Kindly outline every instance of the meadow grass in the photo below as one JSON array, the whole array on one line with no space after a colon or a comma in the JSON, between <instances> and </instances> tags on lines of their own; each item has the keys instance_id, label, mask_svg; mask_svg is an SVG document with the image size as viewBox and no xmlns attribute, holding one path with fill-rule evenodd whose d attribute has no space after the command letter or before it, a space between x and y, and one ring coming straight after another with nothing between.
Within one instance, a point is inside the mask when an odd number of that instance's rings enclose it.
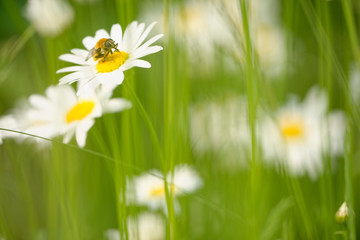
<instances>
[{"instance_id":1,"label":"meadow grass","mask_svg":"<svg viewBox=\"0 0 360 240\"><path fill-rule=\"evenodd\" d=\"M280 7L275 13L277 26L283 31L284 42L279 43L286 53L283 62L267 66L262 57L254 29L256 24L251 11L252 0L235 1L239 11L229 12L225 1L212 1L222 14L235 42L229 42L227 47L217 43L211 46L213 55L201 54L203 42L188 51L189 41L181 42L181 33L186 38L193 34L179 29L176 8L185 9L189 1L102 0L81 4L74 0L69 1L75 13L74 21L57 37L42 36L23 15L26 1L2 1L0 10L2 23L0 57L0 116L4 116L17 106L19 99L24 101L32 94L42 94L51 85L57 85L61 75L54 72L70 65L57 58L75 48L83 48L81 41L86 36L92 36L99 29L109 30L113 23L120 23L123 29L134 20L145 21L144 12L149 13L158 5L164 21L160 31L166 35L159 44L164 50L144 58L152 64L150 69L136 68L126 70L124 82L114 90L114 96L129 99L133 108L121 112L103 114L88 133L85 148L78 147L74 138L69 144L64 144L61 136L50 139L20 131L0 123L0 140L3 132L29 137L22 141L5 137L0 147L0 239L107 239L105 234L108 229L118 229L120 239L134 239L129 216L138 222L142 213L151 212L164 219L165 239L357 239L360 192L357 186L360 179L359 150L359 98L352 82L351 68L360 71L360 50L359 43L360 5L355 1L291 0L275 1ZM321 141L328 144L328 151L321 152L322 169L314 178L306 172L296 175L281 163L285 160L279 158L276 165L266 159L266 151L262 144L263 132L260 126L264 113L276 119L278 109L285 105L292 93L304 102L309 91L314 85L325 91L327 99L327 117L333 109L343 112L347 123L334 128L344 128L343 152L335 157L331 155L330 132ZM146 173L164 181L165 209L154 210L146 206L133 204L129 196L129 183L133 177ZM196 170L202 180L202 186L193 192L178 196L173 188L176 167L184 163ZM232 126L238 113L226 112L228 98L243 96L245 101L246 134ZM193 106L212 106L211 110L195 128L208 127L205 136L206 149L199 152L198 147L201 142L194 140L193 116L202 109ZM343 201L347 203L346 221L340 221L335 215ZM234 142L225 133L225 129L240 134ZM208 39L215 36L206 35L205 28L197 33ZM217 103L225 115L215 113ZM158 169L162 175L154 174L150 169ZM237 142L240 135L245 137L243 142ZM43 146L33 139L48 143ZM236 103L236 109L240 109L240 99ZM139 224L138 235L144 229ZM330 124L324 121L323 125L331 128ZM272 74L277 67L282 70Z\"/></svg>"}]
</instances>

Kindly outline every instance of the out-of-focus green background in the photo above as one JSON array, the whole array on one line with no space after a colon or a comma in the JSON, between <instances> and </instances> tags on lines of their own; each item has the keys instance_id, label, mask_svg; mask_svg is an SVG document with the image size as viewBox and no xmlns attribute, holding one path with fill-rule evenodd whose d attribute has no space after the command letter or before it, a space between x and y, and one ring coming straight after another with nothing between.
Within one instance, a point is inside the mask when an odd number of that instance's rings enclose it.
<instances>
[{"instance_id":1,"label":"out-of-focus green background","mask_svg":"<svg viewBox=\"0 0 360 240\"><path fill-rule=\"evenodd\" d=\"M191 1L99 0L86 3L68 1L74 11L74 20L58 37L41 36L24 16L25 1L2 0L0 4L0 116L4 116L32 94L43 94L48 86L57 84L61 75L55 71L70 64L57 59L74 48L83 48L82 39L86 36L93 36L98 29L110 30L113 23L120 23L123 29L132 21L158 21L160 13L172 24L152 30L150 37L161 31L166 35L159 43L165 50L144 58L153 66L149 69L132 69L125 72L125 81L135 91L153 126L166 164L161 164L150 129L131 93L121 84L113 94L132 100L133 108L124 112L101 116L89 132L85 149L77 148L74 139L69 146L61 143L62 137L55 138L50 147L42 148L29 140L20 143L12 139L5 139L0 148L0 235L7 239L105 239L104 233L107 229L116 228L125 223L127 218L149 210L144 207L130 206L119 202L119 193L125 190L127 178L154 168L168 170L180 163L187 163L199 172L204 184L200 190L179 198L182 213L171 219L161 211L155 212L166 221L166 239L357 239L360 193L358 187L360 173L359 158L359 102L350 94L353 89L349 83L353 69L360 69L359 41L352 43L351 36L359 40L360 4L355 0L298 0L270 1L277 4L277 11L272 14L282 34L283 43L275 42L272 48L281 47L286 53L282 61L268 66L262 65L260 52L255 48L253 55L246 53L246 32L237 26L245 26L240 15L235 23L226 22L237 43L211 46L215 54L209 57L201 48L188 50L188 42L182 40L192 36L176 28L176 9L187 6ZM192 137L191 126L192 108L214 102L226 111L225 102L230 98L256 99L253 105L244 104L245 114L234 115L249 119L247 112L267 111L275 113L293 94L302 101L313 86L318 86L328 93L328 111L342 110L347 118L344 154L335 158L331 166L325 166L323 171L315 181L306 175L295 177L280 168L264 164L262 152L258 139L251 144L251 135L247 136L248 146L211 145L200 154ZM351 207L348 221L339 224L333 216L345 200ZM215 5L225 17L229 17L223 1L218 0ZM226 126L233 115L224 115L218 118ZM261 115L257 114L250 122L257 123ZM250 36L252 47L256 46L254 34ZM240 62L236 55L240 48L243 58ZM250 29L254 26L249 8ZM281 71L270 73L280 65ZM213 60L209 68L205 60ZM205 38L211 38L203 28ZM253 65L246 60L250 55ZM266 0L260 0L258 4L265 4ZM119 182L123 189L115 188ZM354 25L349 27L348 18Z\"/></svg>"}]
</instances>

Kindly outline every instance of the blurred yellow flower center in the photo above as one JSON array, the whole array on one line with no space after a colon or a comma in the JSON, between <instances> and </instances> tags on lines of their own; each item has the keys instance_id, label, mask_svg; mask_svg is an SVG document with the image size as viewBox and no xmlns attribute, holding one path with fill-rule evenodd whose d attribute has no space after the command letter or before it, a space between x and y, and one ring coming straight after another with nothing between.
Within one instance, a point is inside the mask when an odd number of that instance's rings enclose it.
<instances>
[{"instance_id":1,"label":"blurred yellow flower center","mask_svg":"<svg viewBox=\"0 0 360 240\"><path fill-rule=\"evenodd\" d=\"M118 52L114 52L113 54L109 54L105 59L100 59L97 64L96 67L97 71L101 73L111 72L117 69L122 65L124 64L124 62L128 59L128 55L126 52L120 51Z\"/></svg>"},{"instance_id":2,"label":"blurred yellow flower center","mask_svg":"<svg viewBox=\"0 0 360 240\"><path fill-rule=\"evenodd\" d=\"M288 120L282 123L281 126L281 131L283 138L285 138L287 140L293 139L297 139L303 137L305 131L303 122L300 120L288 119Z\"/></svg>"},{"instance_id":3,"label":"blurred yellow flower center","mask_svg":"<svg viewBox=\"0 0 360 240\"><path fill-rule=\"evenodd\" d=\"M31 126L39 126L44 125L48 122L41 120L38 119L36 120L34 122L33 121Z\"/></svg>"},{"instance_id":4,"label":"blurred yellow flower center","mask_svg":"<svg viewBox=\"0 0 360 240\"><path fill-rule=\"evenodd\" d=\"M151 190L150 194L152 197L156 197L165 196L165 188L162 184L162 186L158 186L154 188ZM174 185L175 184L171 184L171 190L173 193L176 189Z\"/></svg>"},{"instance_id":5,"label":"blurred yellow flower center","mask_svg":"<svg viewBox=\"0 0 360 240\"><path fill-rule=\"evenodd\" d=\"M77 120L81 120L91 113L96 103L90 100L85 100L87 101L80 101L70 109L66 115L66 122L69 123L70 123Z\"/></svg>"},{"instance_id":6,"label":"blurred yellow flower center","mask_svg":"<svg viewBox=\"0 0 360 240\"><path fill-rule=\"evenodd\" d=\"M205 11L199 6L196 5L198 4L193 4L193 6L189 6L184 8L180 11L176 17L176 29L182 34L192 33L195 34L208 26L207 25L206 17L204 14Z\"/></svg>"}]
</instances>

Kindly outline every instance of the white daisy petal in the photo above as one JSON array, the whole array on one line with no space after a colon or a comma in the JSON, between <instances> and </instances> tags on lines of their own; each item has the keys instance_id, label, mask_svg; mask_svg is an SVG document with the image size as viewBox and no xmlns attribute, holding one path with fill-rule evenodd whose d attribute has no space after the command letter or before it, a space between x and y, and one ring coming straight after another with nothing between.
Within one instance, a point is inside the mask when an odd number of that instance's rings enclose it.
<instances>
[{"instance_id":1,"label":"white daisy petal","mask_svg":"<svg viewBox=\"0 0 360 240\"><path fill-rule=\"evenodd\" d=\"M97 41L102 38L110 38L110 37L107 31L103 29L99 29L101 30L96 31L95 36L95 41L96 39L95 45ZM93 48L95 46L94 44Z\"/></svg>"},{"instance_id":2,"label":"white daisy petal","mask_svg":"<svg viewBox=\"0 0 360 240\"><path fill-rule=\"evenodd\" d=\"M46 98L42 96L37 94L34 94L29 97L29 103L34 106L48 107L49 106L49 102Z\"/></svg>"},{"instance_id":3,"label":"white daisy petal","mask_svg":"<svg viewBox=\"0 0 360 240\"><path fill-rule=\"evenodd\" d=\"M81 65L87 65L85 61L85 59L81 58L78 56L71 54L63 54L59 56L59 59L63 61L69 62Z\"/></svg>"},{"instance_id":4,"label":"white daisy petal","mask_svg":"<svg viewBox=\"0 0 360 240\"><path fill-rule=\"evenodd\" d=\"M132 103L129 101L125 99L121 98L116 98L108 101L104 107L103 105L103 111L107 113L114 113L122 110L127 109L132 107Z\"/></svg>"},{"instance_id":5,"label":"white daisy petal","mask_svg":"<svg viewBox=\"0 0 360 240\"><path fill-rule=\"evenodd\" d=\"M89 51L81 49L72 49L69 51L75 55L80 56L78 57L83 58L85 59L89 52Z\"/></svg>"},{"instance_id":6,"label":"white daisy petal","mask_svg":"<svg viewBox=\"0 0 360 240\"><path fill-rule=\"evenodd\" d=\"M117 43L118 43L118 47L121 48L122 44L122 29L120 25L121 24L114 24L111 29L110 34L111 38Z\"/></svg>"},{"instance_id":7,"label":"white daisy petal","mask_svg":"<svg viewBox=\"0 0 360 240\"><path fill-rule=\"evenodd\" d=\"M56 70L57 75L59 73L70 72L81 71L85 69L87 67L81 66L70 66L72 67L67 67L60 69L57 71Z\"/></svg>"},{"instance_id":8,"label":"white daisy petal","mask_svg":"<svg viewBox=\"0 0 360 240\"><path fill-rule=\"evenodd\" d=\"M99 79L99 81L101 81L103 85L111 85L109 86L116 84L114 85L119 85L123 82L124 78L124 72L119 69L108 73L102 74L98 77Z\"/></svg>"},{"instance_id":9,"label":"white daisy petal","mask_svg":"<svg viewBox=\"0 0 360 240\"><path fill-rule=\"evenodd\" d=\"M129 69L133 67L150 68L151 66L151 65L148 61L136 59L137 60L133 60L129 61L120 68L124 71Z\"/></svg>"},{"instance_id":10,"label":"white daisy petal","mask_svg":"<svg viewBox=\"0 0 360 240\"><path fill-rule=\"evenodd\" d=\"M87 50L89 50L93 48L95 46L96 42L94 38L89 36L88 36L86 37L82 40L82 42L83 44Z\"/></svg>"},{"instance_id":11,"label":"white daisy petal","mask_svg":"<svg viewBox=\"0 0 360 240\"><path fill-rule=\"evenodd\" d=\"M153 23L149 25L139 38L135 45L135 48L137 48L146 38L156 23L157 22L153 22Z\"/></svg>"},{"instance_id":12,"label":"white daisy petal","mask_svg":"<svg viewBox=\"0 0 360 240\"><path fill-rule=\"evenodd\" d=\"M64 144L68 144L72 138L75 133L75 129L72 129L68 131L64 134L63 141Z\"/></svg>"},{"instance_id":13,"label":"white daisy petal","mask_svg":"<svg viewBox=\"0 0 360 240\"><path fill-rule=\"evenodd\" d=\"M102 85L102 88L107 89L113 89L117 86L121 84L124 78L124 76L123 72L119 69L110 73L102 74L98 74L95 78L87 80L88 81L80 81L78 85L78 90L77 95L82 95L92 91L99 86Z\"/></svg>"},{"instance_id":14,"label":"white daisy petal","mask_svg":"<svg viewBox=\"0 0 360 240\"><path fill-rule=\"evenodd\" d=\"M135 32L136 32L138 23L135 21L133 21L133 22L129 24L127 28L125 30L123 37L123 44L122 49L126 51L129 51L131 47L132 43L133 44Z\"/></svg>"},{"instance_id":15,"label":"white daisy petal","mask_svg":"<svg viewBox=\"0 0 360 240\"><path fill-rule=\"evenodd\" d=\"M70 86L69 85L66 85L62 86L57 86L51 87L52 93L51 93L47 91L47 95L52 101L57 103L61 102L63 105L67 107L75 103L77 99L76 96L74 89Z\"/></svg>"},{"instance_id":16,"label":"white daisy petal","mask_svg":"<svg viewBox=\"0 0 360 240\"><path fill-rule=\"evenodd\" d=\"M83 79L81 78L85 75L83 73L79 71L80 72L74 72L67 75L61 78L60 77L59 84L63 85L61 84L70 84L80 79Z\"/></svg>"},{"instance_id":17,"label":"white daisy petal","mask_svg":"<svg viewBox=\"0 0 360 240\"><path fill-rule=\"evenodd\" d=\"M86 94L90 92L93 92L95 88L97 88L100 84L101 86L100 78L97 78L95 77L91 79L80 79L82 80L78 82L77 89L77 95L82 95Z\"/></svg>"},{"instance_id":18,"label":"white daisy petal","mask_svg":"<svg viewBox=\"0 0 360 240\"><path fill-rule=\"evenodd\" d=\"M51 86L46 89L46 96L52 103L63 102L75 102L76 100L75 96L74 95L74 91L72 87L67 85L63 86Z\"/></svg>"},{"instance_id":19,"label":"white daisy petal","mask_svg":"<svg viewBox=\"0 0 360 240\"><path fill-rule=\"evenodd\" d=\"M163 48L160 46L151 46L153 47L148 47L147 49L143 51L139 51L138 53L135 53L130 57L135 58L140 58L162 50Z\"/></svg>"},{"instance_id":20,"label":"white daisy petal","mask_svg":"<svg viewBox=\"0 0 360 240\"><path fill-rule=\"evenodd\" d=\"M146 42L133 52L135 53L139 53L137 52L143 51L153 43L158 40L162 37L163 37L163 34L159 34L157 35Z\"/></svg>"},{"instance_id":21,"label":"white daisy petal","mask_svg":"<svg viewBox=\"0 0 360 240\"><path fill-rule=\"evenodd\" d=\"M77 128L76 129L76 140L79 146L80 147L84 147L86 142L87 133L91 127L92 127L95 122L94 120L88 120L90 121L85 121Z\"/></svg>"},{"instance_id":22,"label":"white daisy petal","mask_svg":"<svg viewBox=\"0 0 360 240\"><path fill-rule=\"evenodd\" d=\"M144 23L140 23L135 30L136 31L132 34L131 39L128 39L129 43L127 51L132 52L136 47L136 45L144 30L145 25Z\"/></svg>"}]
</instances>

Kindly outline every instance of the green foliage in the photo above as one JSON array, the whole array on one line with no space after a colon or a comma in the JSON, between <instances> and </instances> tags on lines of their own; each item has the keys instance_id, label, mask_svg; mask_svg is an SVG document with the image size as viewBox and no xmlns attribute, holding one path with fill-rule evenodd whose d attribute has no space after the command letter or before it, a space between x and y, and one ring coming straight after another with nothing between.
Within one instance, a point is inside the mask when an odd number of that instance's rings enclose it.
<instances>
[{"instance_id":1,"label":"green foliage","mask_svg":"<svg viewBox=\"0 0 360 240\"><path fill-rule=\"evenodd\" d=\"M177 197L165 187L167 214L160 210L154 212L165 220L167 239L355 239L360 226L358 222L360 191L356 186L360 176L359 153L359 104L351 92L350 73L351 65L360 70L359 34L360 6L357 1L291 0L278 1L281 9L278 13L279 27L284 30L286 57L280 73L271 76L264 67L251 28L253 24L249 8L250 0L239 0L239 22L228 22L242 52L242 60L237 59L235 50L231 49L233 65L228 71L227 50L220 46L212 46L216 55L213 66L202 71L201 61L194 62L184 44L179 42L176 36L166 35L162 43L163 51L145 58L153 66L149 69L133 69L126 71L124 83L115 89L114 96L128 98L133 106L130 110L105 115L98 119L88 134L86 148L78 148L74 139L68 144L62 144L62 138L46 139L36 136L31 137L45 142L51 146L43 147L28 139L20 142L13 139L4 139L0 149L0 239L105 239L104 234L108 229L119 229L123 239L130 239L128 219L149 211L147 207L129 205L127 195L129 178L157 168L163 173L172 172L177 164L189 164L198 172L204 184L198 191ZM133 20L141 21L143 8L158 2L124 0L118 1L102 0L81 4L74 0L70 2L75 12L75 18L71 26L60 35L52 38L39 35L23 16L24 2L3 0L0 5L0 12L8 16L1 33L0 64L0 112L3 116L16 107L17 101L35 93L42 94L48 86L57 84L60 77L55 71L68 65L57 58L73 48L83 48L81 41L86 36L91 36L100 28L109 30L112 24L120 23L123 28ZM258 128L262 111L271 112L274 116L277 109L285 104L291 93L303 100L312 86L318 86L326 91L329 103L327 107L329 112L336 109L345 112L347 123L343 155L333 158L326 152L322 158L324 170L315 180L307 175L293 176L285 168L268 164L260 143L261 133ZM247 150L227 145L211 146L199 155L192 138L191 110L196 104L225 101L234 96L245 96L249 134ZM169 25L164 27L163 32L179 31L174 23L174 8L186 1L165 0L162 10ZM349 215L345 223L336 223L334 216L337 210L345 200L349 209ZM8 126L0 126L0 133L8 130ZM165 184L173 180L164 175ZM181 210L177 215L177 199ZM227 9L218 1L225 14ZM221 122L226 116L218 116Z\"/></svg>"}]
</instances>

